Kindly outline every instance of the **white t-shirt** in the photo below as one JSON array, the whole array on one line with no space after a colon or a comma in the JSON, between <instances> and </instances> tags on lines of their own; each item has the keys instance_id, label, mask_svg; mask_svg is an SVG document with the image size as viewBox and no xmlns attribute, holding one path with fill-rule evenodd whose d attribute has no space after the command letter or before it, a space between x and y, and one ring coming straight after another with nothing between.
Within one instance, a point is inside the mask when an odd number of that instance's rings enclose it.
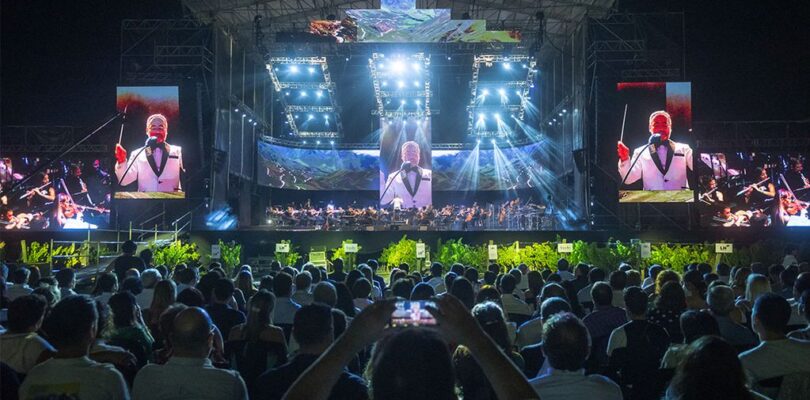
<instances>
[{"instance_id":1,"label":"white t-shirt","mask_svg":"<svg viewBox=\"0 0 810 400\"><path fill-rule=\"evenodd\" d=\"M43 395L65 395L84 400L110 400L129 399L129 394L123 376L110 364L97 363L86 357L63 359L50 359L31 369L22 384L19 391L20 399L28 399Z\"/></svg>"},{"instance_id":2,"label":"white t-shirt","mask_svg":"<svg viewBox=\"0 0 810 400\"><path fill-rule=\"evenodd\" d=\"M761 380L798 373L810 374L810 342L793 339L781 339L783 340L764 341L754 348L740 354L739 358L745 371L751 386L766 395L775 396L779 394L769 388L760 387L756 384Z\"/></svg>"},{"instance_id":3,"label":"white t-shirt","mask_svg":"<svg viewBox=\"0 0 810 400\"><path fill-rule=\"evenodd\" d=\"M45 350L55 351L53 347L43 338L33 331L32 333L11 334L7 333L0 335L0 360L8 365L18 373L26 374L33 367L40 356Z\"/></svg>"},{"instance_id":4,"label":"white t-shirt","mask_svg":"<svg viewBox=\"0 0 810 400\"><path fill-rule=\"evenodd\" d=\"M584 370L574 371L551 370L546 373L541 372L535 379L528 380L541 399L546 400L596 399L607 400L622 400L621 390L618 385L608 378L600 375L586 375Z\"/></svg>"},{"instance_id":5,"label":"white t-shirt","mask_svg":"<svg viewBox=\"0 0 810 400\"><path fill-rule=\"evenodd\" d=\"M164 365L150 364L141 369L135 379L132 392L133 399L147 399L151 400L170 399L220 399L225 400L232 399L237 400L248 399L247 390L244 382L238 372L232 370L218 369L212 366L210 359L177 357L173 357Z\"/></svg>"}]
</instances>

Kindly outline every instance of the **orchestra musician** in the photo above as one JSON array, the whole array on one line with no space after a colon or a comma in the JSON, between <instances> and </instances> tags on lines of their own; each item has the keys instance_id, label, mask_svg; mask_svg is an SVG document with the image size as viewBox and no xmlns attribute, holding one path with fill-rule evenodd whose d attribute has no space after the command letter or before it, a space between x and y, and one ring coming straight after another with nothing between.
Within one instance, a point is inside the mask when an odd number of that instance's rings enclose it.
<instances>
[{"instance_id":1,"label":"orchestra musician","mask_svg":"<svg viewBox=\"0 0 810 400\"><path fill-rule=\"evenodd\" d=\"M70 173L65 178L65 182L66 188L70 193L74 201L80 204L93 206L94 202L89 195L88 187L82 178L82 172L81 167L77 164L71 164L69 168Z\"/></svg>"},{"instance_id":2,"label":"orchestra musician","mask_svg":"<svg viewBox=\"0 0 810 400\"><path fill-rule=\"evenodd\" d=\"M627 146L620 140L617 145L618 161L618 172L627 185L642 180L644 190L675 190L688 189L687 170L693 170L692 159L692 148L687 144L676 142L670 139L672 128L672 120L670 114L665 111L654 111L649 118L649 131L651 135L660 135L660 144L643 145L635 149L631 157ZM634 160L637 160L631 171L631 164Z\"/></svg>"},{"instance_id":3,"label":"orchestra musician","mask_svg":"<svg viewBox=\"0 0 810 400\"><path fill-rule=\"evenodd\" d=\"M707 183L706 193L701 194L700 200L710 205L716 205L724 202L724 195L722 191L720 191L715 178L710 178Z\"/></svg>"},{"instance_id":4,"label":"orchestra musician","mask_svg":"<svg viewBox=\"0 0 810 400\"><path fill-rule=\"evenodd\" d=\"M803 173L803 163L801 159L797 157L798 158L790 158L789 163L789 168L784 175L785 179L793 192L797 197L802 198L806 195L806 192L802 193L796 193L798 192L810 188L810 181Z\"/></svg>"}]
</instances>

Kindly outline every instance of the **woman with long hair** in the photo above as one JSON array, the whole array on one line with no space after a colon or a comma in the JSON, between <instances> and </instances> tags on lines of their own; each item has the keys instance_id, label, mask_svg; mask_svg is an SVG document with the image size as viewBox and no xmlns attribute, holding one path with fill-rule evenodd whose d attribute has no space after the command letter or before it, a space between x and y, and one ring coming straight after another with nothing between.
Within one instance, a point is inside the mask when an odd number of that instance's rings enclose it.
<instances>
[{"instance_id":1,"label":"woman with long hair","mask_svg":"<svg viewBox=\"0 0 810 400\"><path fill-rule=\"evenodd\" d=\"M145 364L147 360L152 358L152 348L154 340L144 322L142 316L140 308L137 304L135 297L129 291L124 291L111 296L108 303L112 313L112 317L113 325L107 335L108 342L112 345L118 345L132 352L138 359L140 365Z\"/></svg>"},{"instance_id":2,"label":"woman with long hair","mask_svg":"<svg viewBox=\"0 0 810 400\"><path fill-rule=\"evenodd\" d=\"M648 317L649 321L664 328L669 335L671 343L682 343L683 337L680 326L680 317L683 312L687 310L686 296L683 289L679 282L673 281L667 281L662 287L658 295L653 304L653 308L648 313ZM658 276L664 275L664 271Z\"/></svg>"},{"instance_id":3,"label":"woman with long hair","mask_svg":"<svg viewBox=\"0 0 810 400\"><path fill-rule=\"evenodd\" d=\"M146 322L149 329L155 339L156 344L161 345L163 338L163 334L160 330L160 317L162 313L172 305L176 303L177 296L176 289L176 284L171 280L160 280L155 286L154 291L153 298L149 308L146 313Z\"/></svg>"},{"instance_id":4,"label":"woman with long hair","mask_svg":"<svg viewBox=\"0 0 810 400\"><path fill-rule=\"evenodd\" d=\"M765 399L765 397L748 389L746 385L746 379L742 365L733 346L716 336L705 336L694 341L689 347L686 358L679 364L676 374L666 391L665 400L696 400L700 399L729 400L754 400Z\"/></svg>"}]
</instances>

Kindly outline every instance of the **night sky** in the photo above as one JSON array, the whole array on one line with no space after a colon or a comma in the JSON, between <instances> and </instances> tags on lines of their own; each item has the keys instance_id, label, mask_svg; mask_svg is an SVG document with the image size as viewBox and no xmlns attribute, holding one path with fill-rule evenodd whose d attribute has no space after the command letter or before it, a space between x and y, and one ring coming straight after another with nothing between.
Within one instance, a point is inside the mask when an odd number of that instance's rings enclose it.
<instances>
[{"instance_id":1,"label":"night sky","mask_svg":"<svg viewBox=\"0 0 810 400\"><path fill-rule=\"evenodd\" d=\"M119 73L120 23L123 18L176 18L182 15L180 2L164 0L114 1L83 0L79 1L3 0L0 10L2 14L0 112L0 125L24 124L92 126L114 111L114 97ZM687 78L693 82L693 105L695 121L728 120L810 120L810 2L797 0L769 1L671 1L662 6L647 1L621 2L635 9L683 11L687 12Z\"/></svg>"}]
</instances>

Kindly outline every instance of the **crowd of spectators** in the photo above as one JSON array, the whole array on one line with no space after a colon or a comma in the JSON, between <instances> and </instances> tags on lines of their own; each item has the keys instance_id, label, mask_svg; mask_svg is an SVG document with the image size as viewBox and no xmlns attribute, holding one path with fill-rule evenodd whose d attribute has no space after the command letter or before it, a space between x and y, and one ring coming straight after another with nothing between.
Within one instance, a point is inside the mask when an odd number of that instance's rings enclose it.
<instances>
[{"instance_id":1,"label":"crowd of spectators","mask_svg":"<svg viewBox=\"0 0 810 400\"><path fill-rule=\"evenodd\" d=\"M126 242L123 254L95 279L95 288L77 294L75 271L63 268L52 277L42 277L36 267L3 266L0 323L0 398L155 399L522 399L807 399L810 391L810 266L793 258L788 264L743 266L688 264L682 273L657 265L641 270L627 264L615 266L571 265L563 258L552 268L531 269L523 264L511 270L492 263L481 272L472 266L433 264L425 270L404 264L386 267L387 280L375 259L348 269L339 258L328 269L307 263L298 269L274 262L259 280L247 264L228 273L218 262L205 266L154 267L135 254L134 243ZM428 300L427 309L437 322L436 326L396 328L389 324L397 300Z\"/></svg>"}]
</instances>

